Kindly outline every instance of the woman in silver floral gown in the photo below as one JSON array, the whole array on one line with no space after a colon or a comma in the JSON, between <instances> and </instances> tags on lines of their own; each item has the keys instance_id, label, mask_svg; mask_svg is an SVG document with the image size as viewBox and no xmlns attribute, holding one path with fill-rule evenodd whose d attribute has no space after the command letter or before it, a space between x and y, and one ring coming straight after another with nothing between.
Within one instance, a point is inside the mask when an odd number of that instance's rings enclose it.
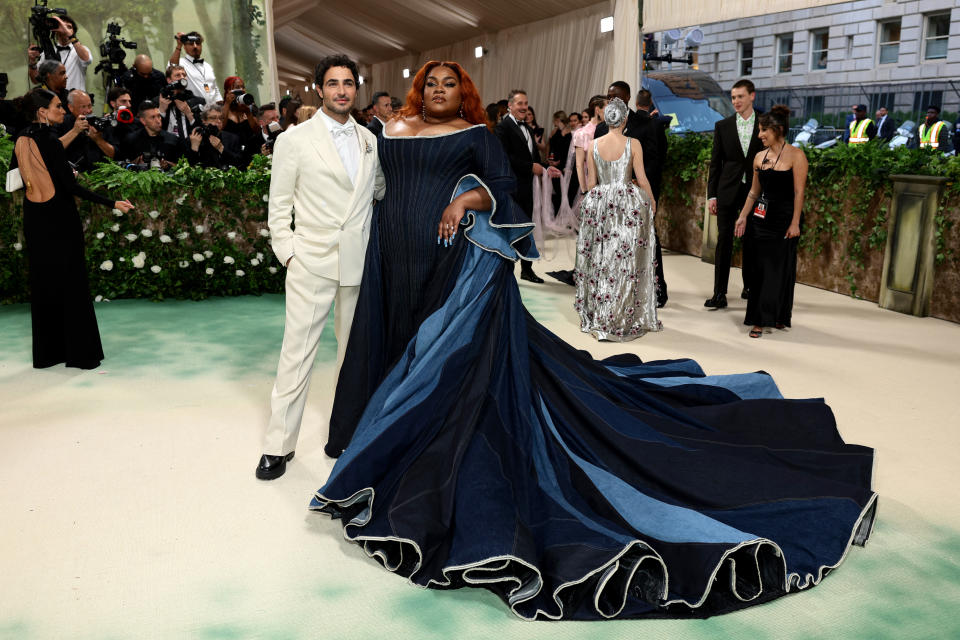
<instances>
[{"instance_id":1,"label":"woman in silver floral gown","mask_svg":"<svg viewBox=\"0 0 960 640\"><path fill-rule=\"evenodd\" d=\"M587 194L582 202L574 279L577 287L575 306L581 320L581 331L592 334L599 340L626 341L663 328L657 317L654 226L653 220L656 204L650 195L652 191L645 176L640 144L622 134L628 111L623 101L614 98L603 111L610 133L594 141L589 156L590 168ZM631 183L631 169L640 187Z\"/></svg>"}]
</instances>

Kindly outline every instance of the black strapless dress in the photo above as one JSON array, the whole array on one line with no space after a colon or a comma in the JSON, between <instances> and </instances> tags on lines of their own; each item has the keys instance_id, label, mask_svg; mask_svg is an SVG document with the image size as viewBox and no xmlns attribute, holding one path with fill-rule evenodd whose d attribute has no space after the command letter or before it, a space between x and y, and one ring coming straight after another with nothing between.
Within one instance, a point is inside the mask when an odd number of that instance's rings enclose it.
<instances>
[{"instance_id":1,"label":"black strapless dress","mask_svg":"<svg viewBox=\"0 0 960 640\"><path fill-rule=\"evenodd\" d=\"M843 442L829 407L820 399L784 400L766 372L707 377L695 362L685 359L644 363L630 354L599 361L565 343L535 321L522 305L512 258L536 255L528 237L533 227L509 196L515 182L499 141L481 125L452 134L419 138L380 138L379 153L387 184L386 199L376 207L359 299L334 404L328 449L340 456L326 484L316 492L310 507L340 520L344 534L385 567L423 588L481 587L496 593L516 615L528 619L589 619L651 617L703 617L742 608L815 585L871 532L877 496L871 491L872 449ZM493 212L470 212L451 248L436 244L437 227L443 208L460 192L484 186L494 200Z\"/></svg>"},{"instance_id":2,"label":"black strapless dress","mask_svg":"<svg viewBox=\"0 0 960 640\"><path fill-rule=\"evenodd\" d=\"M754 250L754 282L751 286L744 323L745 325L767 327L781 326L790 327L791 322L796 274L798 238L787 239L785 236L792 220L794 208L794 177L792 168L787 170L764 169L759 171L759 180L768 204L766 216L762 219L752 214L748 232L752 234Z\"/></svg>"}]
</instances>

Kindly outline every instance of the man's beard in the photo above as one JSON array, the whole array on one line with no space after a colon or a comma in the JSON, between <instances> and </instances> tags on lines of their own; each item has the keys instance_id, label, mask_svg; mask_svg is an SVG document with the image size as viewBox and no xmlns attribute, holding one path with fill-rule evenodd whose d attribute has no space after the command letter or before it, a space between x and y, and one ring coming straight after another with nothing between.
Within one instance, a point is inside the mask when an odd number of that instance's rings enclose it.
<instances>
[{"instance_id":1,"label":"man's beard","mask_svg":"<svg viewBox=\"0 0 960 640\"><path fill-rule=\"evenodd\" d=\"M353 103L352 102L340 108L332 99L328 105L325 100L324 105L331 113L339 115L346 115L350 114L353 107Z\"/></svg>"}]
</instances>

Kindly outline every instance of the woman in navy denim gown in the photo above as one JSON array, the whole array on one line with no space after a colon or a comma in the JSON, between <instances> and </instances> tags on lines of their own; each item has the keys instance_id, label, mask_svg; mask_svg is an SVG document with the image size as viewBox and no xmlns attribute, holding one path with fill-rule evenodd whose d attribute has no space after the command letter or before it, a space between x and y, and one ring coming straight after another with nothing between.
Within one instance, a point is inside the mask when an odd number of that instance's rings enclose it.
<instances>
[{"instance_id":1,"label":"woman in navy denim gown","mask_svg":"<svg viewBox=\"0 0 960 640\"><path fill-rule=\"evenodd\" d=\"M532 225L510 198L516 184L501 146L485 126L481 102L470 79L456 63L429 62L416 76L404 110L385 128L378 147L388 193L376 209L359 300L334 404L328 453L339 458L326 484L316 492L310 507L341 520L344 534L387 568L419 586L441 588L479 586L494 592L519 616L528 619L584 619L655 617L703 617L734 610L814 585L844 558L851 544L864 544L872 526L877 496L871 491L872 449L843 443L829 407L821 400L784 400L767 373L707 377L692 359L643 362L628 354L598 361L568 345L536 322L522 305L512 261L538 255L530 239Z\"/></svg>"}]
</instances>

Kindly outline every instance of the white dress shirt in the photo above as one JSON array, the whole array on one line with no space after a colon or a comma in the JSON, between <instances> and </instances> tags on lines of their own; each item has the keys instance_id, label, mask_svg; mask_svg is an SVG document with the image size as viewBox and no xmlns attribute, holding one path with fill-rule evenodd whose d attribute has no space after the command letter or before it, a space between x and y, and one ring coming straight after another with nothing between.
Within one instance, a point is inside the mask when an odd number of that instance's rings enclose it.
<instances>
[{"instance_id":1,"label":"white dress shirt","mask_svg":"<svg viewBox=\"0 0 960 640\"><path fill-rule=\"evenodd\" d=\"M92 56L86 61L80 59L73 44L69 44L69 49L59 52L60 58L53 58L64 64L67 78L67 83L66 87L68 91L75 89L86 91L85 73L87 68L92 63ZM39 62L45 61L45 55L41 54ZM55 46L60 46L59 42L55 42Z\"/></svg>"},{"instance_id":2,"label":"white dress shirt","mask_svg":"<svg viewBox=\"0 0 960 640\"><path fill-rule=\"evenodd\" d=\"M360 136L356 129L356 122L349 116L346 123L342 125L324 112L323 107L317 111L314 117L321 117L326 125L345 169L353 184L359 167L360 153Z\"/></svg>"},{"instance_id":3,"label":"white dress shirt","mask_svg":"<svg viewBox=\"0 0 960 640\"><path fill-rule=\"evenodd\" d=\"M509 114L509 115L519 127L527 143L528 148L533 155L535 151L533 145L532 138L529 131L527 127L513 116L513 114Z\"/></svg>"},{"instance_id":4,"label":"white dress shirt","mask_svg":"<svg viewBox=\"0 0 960 640\"><path fill-rule=\"evenodd\" d=\"M201 64L197 64L191 55L183 53L181 57L180 64L185 70L189 89L197 96L204 99L206 105L208 106L223 99L217 85L215 74L212 66L204 60Z\"/></svg>"}]
</instances>

